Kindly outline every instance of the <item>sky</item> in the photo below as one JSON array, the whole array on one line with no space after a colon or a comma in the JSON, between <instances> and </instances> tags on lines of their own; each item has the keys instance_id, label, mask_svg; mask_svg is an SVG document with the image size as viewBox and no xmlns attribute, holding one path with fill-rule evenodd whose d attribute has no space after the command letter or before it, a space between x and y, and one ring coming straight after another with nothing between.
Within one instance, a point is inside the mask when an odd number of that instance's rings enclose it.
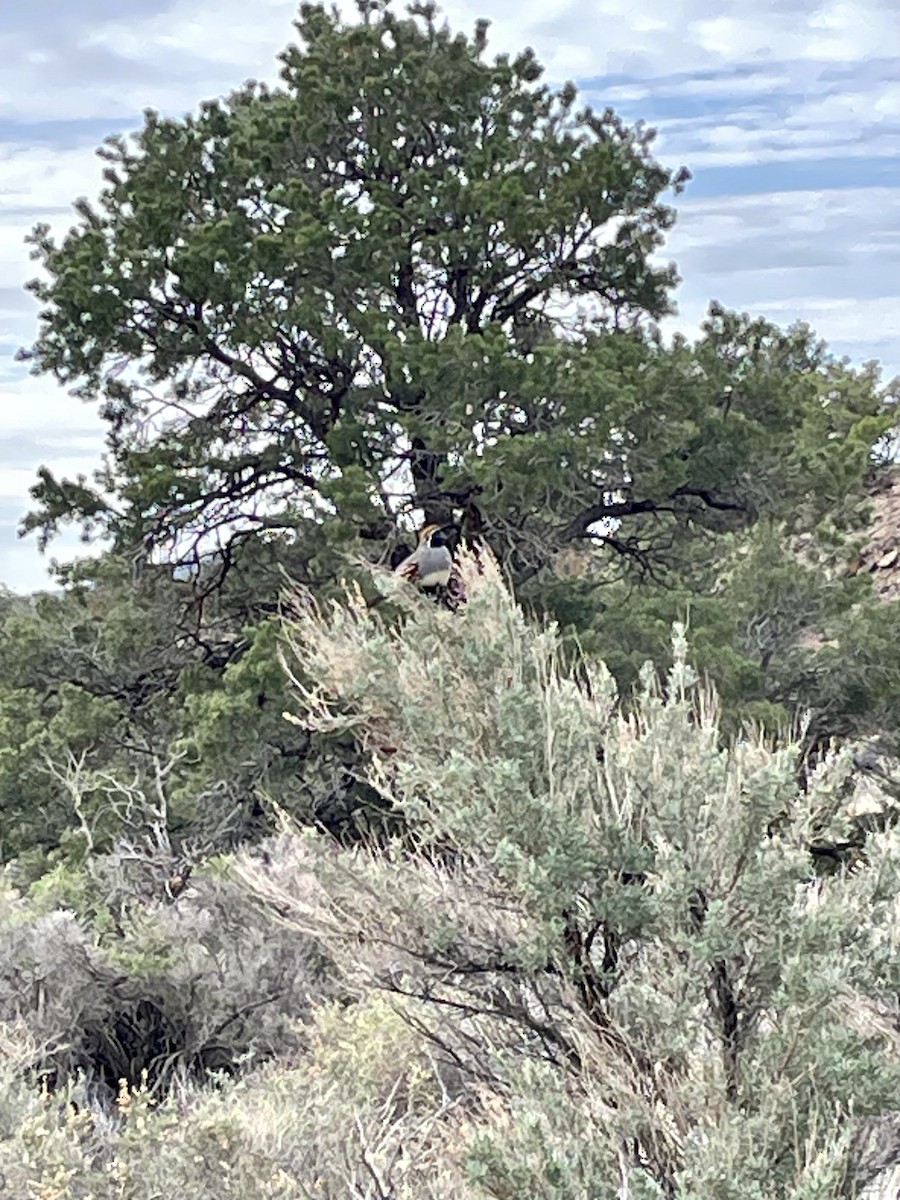
<instances>
[{"instance_id":1,"label":"sky","mask_svg":"<svg viewBox=\"0 0 900 1200\"><path fill-rule=\"evenodd\" d=\"M668 166L687 165L695 177L677 203L680 216L666 248L681 273L676 327L695 333L711 299L785 324L804 319L839 353L858 363L878 358L888 377L900 373L900 7L892 0L576 0L448 0L441 6L453 28L470 30L479 16L491 20L490 52L513 52L532 45L553 84L573 78L596 108L611 104L627 121L643 120L660 131L654 152ZM226 94L249 77L276 81L276 55L292 37L293 0L32 0L0 5L0 335L0 581L20 591L47 585L46 564L32 539L17 539L17 526L29 505L28 490L42 462L61 474L88 473L99 463L103 434L95 411L48 380L31 377L13 355L35 335L37 305L21 286L36 273L23 238L38 220L64 232L72 222L71 201L98 193L102 165L93 151L106 135L139 128L145 106L180 116L205 98ZM74 533L52 544L49 554L65 560L80 548Z\"/></svg>"}]
</instances>

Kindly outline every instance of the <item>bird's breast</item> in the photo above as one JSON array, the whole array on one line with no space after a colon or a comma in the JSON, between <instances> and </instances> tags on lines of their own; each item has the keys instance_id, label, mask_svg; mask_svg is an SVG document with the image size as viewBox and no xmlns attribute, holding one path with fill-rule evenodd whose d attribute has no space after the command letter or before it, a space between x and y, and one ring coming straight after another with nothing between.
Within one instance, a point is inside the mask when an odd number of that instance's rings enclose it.
<instances>
[{"instance_id":1,"label":"bird's breast","mask_svg":"<svg viewBox=\"0 0 900 1200\"><path fill-rule=\"evenodd\" d=\"M449 580L451 572L450 566L429 570L425 573L419 573L417 577L417 582L423 587L446 586Z\"/></svg>"}]
</instances>

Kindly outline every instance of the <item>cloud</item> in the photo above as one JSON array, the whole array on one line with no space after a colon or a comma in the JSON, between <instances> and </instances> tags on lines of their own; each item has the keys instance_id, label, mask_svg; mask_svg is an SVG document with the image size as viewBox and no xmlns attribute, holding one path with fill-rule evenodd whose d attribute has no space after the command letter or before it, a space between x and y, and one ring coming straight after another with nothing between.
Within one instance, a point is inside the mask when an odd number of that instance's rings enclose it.
<instances>
[{"instance_id":1,"label":"cloud","mask_svg":"<svg viewBox=\"0 0 900 1200\"><path fill-rule=\"evenodd\" d=\"M195 5L167 0L74 0L62 7L54 0L41 0L39 4L12 5L0 27L0 54L5 67L0 82L0 119L16 121L135 118L148 106L176 112L192 109L199 100L237 87L247 75L274 76L274 57L289 37L291 20L298 8L294 0L257 0L251 5L232 0Z\"/></svg>"},{"instance_id":2,"label":"cloud","mask_svg":"<svg viewBox=\"0 0 900 1200\"><path fill-rule=\"evenodd\" d=\"M38 466L48 465L56 475L72 477L82 474L89 478L99 463L104 444L100 419L92 408L45 380L24 375L18 367L5 376L0 358L0 581L24 592L47 586L50 557L39 553L35 536L19 539L18 532L21 520L32 505L28 491L35 482ZM89 551L72 529L53 542L52 555L61 561Z\"/></svg>"},{"instance_id":3,"label":"cloud","mask_svg":"<svg viewBox=\"0 0 900 1200\"><path fill-rule=\"evenodd\" d=\"M25 239L36 223L44 221L63 232L73 223L72 201L81 195L95 195L101 182L101 162L96 158L93 147L81 145L65 150L54 150L46 146L27 146L11 139L0 143L0 278L0 358L33 339L35 317L38 310L34 298L23 290L23 284L37 274L36 264L31 261Z\"/></svg>"},{"instance_id":4,"label":"cloud","mask_svg":"<svg viewBox=\"0 0 900 1200\"><path fill-rule=\"evenodd\" d=\"M631 0L494 0L489 9L496 41L505 49L520 48L523 43L532 43L555 78L623 72L635 76L662 74L676 61L681 70L694 72L739 63L765 64L771 61L841 63L877 56L896 43L896 11L892 0L860 0L817 3L813 0L763 0L751 5L742 0L719 0L712 13L709 0L645 0L638 6ZM469 25L485 12L481 4L455 2L446 6L454 25Z\"/></svg>"},{"instance_id":5,"label":"cloud","mask_svg":"<svg viewBox=\"0 0 900 1200\"><path fill-rule=\"evenodd\" d=\"M795 190L683 202L668 248L678 263L684 282L680 290L678 327L691 332L714 297L727 306L765 315L781 325L803 319L839 354L847 354L855 361L882 359L887 377L900 372L900 188L844 188L826 190Z\"/></svg>"},{"instance_id":6,"label":"cloud","mask_svg":"<svg viewBox=\"0 0 900 1200\"><path fill-rule=\"evenodd\" d=\"M43 555L38 551L35 537L22 538L18 536L21 509L19 500L10 502L0 500L0 584L5 584L24 594L54 586L48 573L52 561L66 562L76 557L96 553L98 548L85 545L74 531L65 531L55 540L49 553Z\"/></svg>"},{"instance_id":7,"label":"cloud","mask_svg":"<svg viewBox=\"0 0 900 1200\"><path fill-rule=\"evenodd\" d=\"M4 372L0 359L0 443L9 436L31 435L42 438L90 435L99 440L101 424L94 408L86 402L74 397L49 379L26 375L21 367L9 365Z\"/></svg>"},{"instance_id":8,"label":"cloud","mask_svg":"<svg viewBox=\"0 0 900 1200\"><path fill-rule=\"evenodd\" d=\"M172 12L151 14L138 21L114 21L101 25L90 34L87 43L113 53L121 59L161 68L167 63L192 61L229 67L229 78L233 80L235 67L241 72L255 61L270 74L270 60L289 38L291 22L297 11L295 0L256 0L252 6L241 0L219 0L176 7ZM215 29L227 30L227 36L211 37L210 32Z\"/></svg>"}]
</instances>

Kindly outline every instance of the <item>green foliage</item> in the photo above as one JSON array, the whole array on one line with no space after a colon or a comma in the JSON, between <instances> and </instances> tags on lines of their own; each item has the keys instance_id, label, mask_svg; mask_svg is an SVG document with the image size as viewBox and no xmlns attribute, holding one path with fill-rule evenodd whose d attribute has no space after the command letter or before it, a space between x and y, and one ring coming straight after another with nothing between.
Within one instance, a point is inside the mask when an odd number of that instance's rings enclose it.
<instances>
[{"instance_id":1,"label":"green foliage","mask_svg":"<svg viewBox=\"0 0 900 1200\"><path fill-rule=\"evenodd\" d=\"M571 366L564 346L549 347L550 360L529 365L517 351L512 324L565 297L592 297L619 321L666 312L673 270L648 263L673 215L659 199L674 179L649 156L650 135L624 127L612 113L577 109L575 88L547 89L531 52L486 63L484 26L469 40L435 24L431 9L397 16L386 7L351 25L316 5L303 5L297 28L301 44L284 51L283 89L252 85L178 122L147 112L145 128L130 142L111 137L105 147L107 187L60 246L40 227L31 240L48 277L33 286L44 307L34 366L105 400L116 505L80 484L59 483L46 473L34 491L43 508L27 523L49 535L62 518L95 519L127 544L146 540L181 548L211 529L298 528L315 541L314 524L327 513L355 532L359 525L390 531L397 506L384 493L407 439L425 438L446 465L448 494L476 485L450 458L504 432ZM417 498L440 504L434 471L413 463ZM523 393L497 407L498 386ZM155 406L154 435L147 439L149 406Z\"/></svg>"},{"instance_id":2,"label":"green foliage","mask_svg":"<svg viewBox=\"0 0 900 1200\"><path fill-rule=\"evenodd\" d=\"M875 369L835 360L804 325L786 329L712 305L698 339L663 342L654 322L669 311L675 268L653 265L674 215L664 200L686 181L652 159L652 133L578 106L575 87L547 88L532 53L487 60L485 23L469 39L438 24L432 5L359 4L359 21L304 3L277 90L253 83L179 121L150 112L135 137L107 139L105 188L59 245L42 226L32 236L42 314L32 364L100 407L108 429L106 462L92 481L39 474L25 526L45 543L65 521L113 544L103 559L59 570L62 592L0 602L0 1178L11 1195L154 1200L164 1194L268 1200L357 1196L380 1200L606 1200L844 1200L897 1164L900 844L894 826L898 789L873 767L863 796L852 753L828 742L894 732L900 695L900 605L880 605L846 567L867 519L866 490L894 422L896 395ZM423 515L490 549L461 554L468 603L450 614L380 568Z\"/></svg>"},{"instance_id":3,"label":"green foliage","mask_svg":"<svg viewBox=\"0 0 900 1200\"><path fill-rule=\"evenodd\" d=\"M673 622L683 621L689 629L693 661L700 672L715 682L723 707L723 725L728 733L737 733L747 721L758 722L773 733L801 718L808 719L811 740L863 737L891 729L900 695L900 662L895 635L899 606L874 598L866 577L846 574L847 547L840 542L829 550L808 537L792 537L789 526L762 522L749 534L722 540L714 549L694 547L665 588L628 581L563 580L544 592L544 604L565 626L577 633L580 644L603 657L626 695L636 683L641 664L649 659L661 665L670 661L670 633Z\"/></svg>"},{"instance_id":4,"label":"green foliage","mask_svg":"<svg viewBox=\"0 0 900 1200\"><path fill-rule=\"evenodd\" d=\"M688 622L698 668L717 683L730 733L749 718L774 730L809 708L815 741L881 732L900 699L895 617L877 614L860 587L840 575L865 516L864 483L894 418L895 396L872 365L858 370L833 358L804 325L786 329L712 305L698 339L663 342L653 322L669 310L675 269L653 265L675 214L666 202L686 181L654 161L651 132L581 106L574 87L548 88L530 51L490 60L483 23L467 38L440 24L432 6L361 5L359 21L304 4L277 89L252 84L177 121L149 111L136 135L107 140L105 187L59 244L41 227L31 239L43 275L32 286L43 307L31 363L102 407L109 453L93 482L58 480L42 469L25 526L47 539L67 520L113 543L105 562L63 574L68 593L8 616L0 642L0 834L4 856L77 857L135 834L124 815L140 810L143 832L159 818L158 775L165 774L166 829L175 854L216 852L269 830L274 806L345 832L384 823L383 806L357 779L357 750L349 734L325 738L284 725L275 617L285 574L327 599L354 573L375 598L360 561L386 562L423 515L488 543L532 612L558 620L575 641L603 657L627 695L645 658L664 664L672 620ZM577 580L558 571L569 552L583 563Z\"/></svg>"},{"instance_id":5,"label":"green foliage","mask_svg":"<svg viewBox=\"0 0 900 1200\"><path fill-rule=\"evenodd\" d=\"M699 341L662 345L652 321L669 311L674 268L651 265L674 215L662 199L685 182L651 158L652 133L578 106L575 87L548 88L530 51L488 62L484 24L468 39L437 24L433 7L362 6L363 20L348 23L319 5L306 4L296 25L300 43L285 50L280 89L253 84L178 121L150 112L134 139L108 139L106 187L59 246L40 228L32 239L45 276L32 287L44 306L33 367L104 401L110 455L93 488L43 475L33 491L39 507L24 523L47 537L68 518L128 549L151 545L184 562L217 547L228 563L241 560L257 533L281 534L296 577L318 585L332 576L340 547L380 554L416 513L486 535L519 584L533 578L567 543L598 540L609 559L670 568L698 528L719 532L751 525L760 513L809 529L823 517L847 519L877 441L893 419L876 373L834 361L803 326L786 331L713 305Z\"/></svg>"},{"instance_id":6,"label":"green foliage","mask_svg":"<svg viewBox=\"0 0 900 1200\"><path fill-rule=\"evenodd\" d=\"M155 792L156 768L166 763L180 717L171 700L182 670L204 656L214 633L207 629L203 640L182 595L170 582L152 575L134 579L122 562L109 558L83 569L64 592L36 596L0 624L0 803L4 857L32 853L37 864L62 853L76 856L109 848L116 838L146 826L163 801Z\"/></svg>"},{"instance_id":7,"label":"green foliage","mask_svg":"<svg viewBox=\"0 0 900 1200\"><path fill-rule=\"evenodd\" d=\"M0 901L0 1171L15 1194L152 1198L164 1193L263 1200L394 1196L401 1200L510 1200L522 1196L714 1200L844 1200L896 1165L900 1068L893 1001L900 985L896 900L900 886L900 842L892 829L871 833L863 860L824 879L811 871L810 839L848 834L851 756L830 754L799 788L796 743L722 739L715 697L698 683L679 630L665 678L644 667L635 704L623 710L608 670L592 659L570 669L558 629L526 620L489 557L462 560L470 602L454 614L410 594L391 575L375 581L403 613L396 626L352 588L343 603L325 609L295 601L286 633L285 658L303 725L322 734L353 730L369 785L405 819L393 841L342 847L321 832L286 830L257 849L219 856L175 900L135 889L142 866L123 851L54 870L22 897L7 888ZM261 679L250 654L244 684Z\"/></svg>"},{"instance_id":8,"label":"green foliage","mask_svg":"<svg viewBox=\"0 0 900 1200\"><path fill-rule=\"evenodd\" d=\"M0 626L0 851L33 878L63 861L77 862L126 842L149 856L163 872L265 834L277 805L302 818L352 830L353 812L367 797L351 776L355 748L346 738L324 739L288 726L281 718L287 693L278 659L278 621L249 601L245 577L234 576L207 601L196 587L146 565L134 571L113 554L78 568L66 590L11 605Z\"/></svg>"}]
</instances>

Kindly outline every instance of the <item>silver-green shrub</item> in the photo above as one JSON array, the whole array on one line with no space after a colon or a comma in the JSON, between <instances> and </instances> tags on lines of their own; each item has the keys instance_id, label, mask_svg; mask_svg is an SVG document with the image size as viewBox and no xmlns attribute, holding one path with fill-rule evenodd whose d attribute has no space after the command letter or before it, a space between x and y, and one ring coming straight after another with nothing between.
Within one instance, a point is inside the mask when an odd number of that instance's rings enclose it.
<instances>
[{"instance_id":1,"label":"silver-green shrub","mask_svg":"<svg viewBox=\"0 0 900 1200\"><path fill-rule=\"evenodd\" d=\"M602 664L582 663L575 676L563 667L559 632L528 625L487 556L465 562L469 603L455 614L402 592L392 580L383 585L408 611L401 629L391 629L357 592L326 612L297 603L287 664L298 683L296 719L320 729L351 728L369 751L368 778L405 818L407 833L386 849L343 853L307 834L280 851L281 870L243 868L256 894L329 948L350 987L414 997L432 1011L420 1027L438 1046L467 1021L457 1064L474 1092L487 1086L509 1108L509 1135L481 1132L471 1154L480 1186L489 1195L743 1197L821 1197L851 1194L899 1155L900 1065L897 1008L900 979L900 841L893 829L871 834L863 854L828 879L814 873L811 844L845 837L852 765L849 755L831 754L801 782L796 744L771 745L749 730L733 744L722 744L715 698L692 673L683 631L675 629L675 666L662 682L648 667L634 701L622 706Z\"/></svg>"},{"instance_id":2,"label":"silver-green shrub","mask_svg":"<svg viewBox=\"0 0 900 1200\"><path fill-rule=\"evenodd\" d=\"M24 896L8 885L0 888L0 1022L17 1023L29 1034L35 1052L27 1068L53 1089L78 1079L101 1105L115 1097L121 1079L136 1086L145 1071L155 1095L178 1076L202 1081L217 1073L232 1074L275 1055L296 1052L304 1045L312 999L332 995L328 963L318 945L278 927L248 907L243 891L212 863L197 875L195 884L173 904L164 899L133 904L113 918L102 907L83 913L67 907L47 907L55 887L46 886ZM86 901L86 891L71 887L76 901Z\"/></svg>"}]
</instances>

